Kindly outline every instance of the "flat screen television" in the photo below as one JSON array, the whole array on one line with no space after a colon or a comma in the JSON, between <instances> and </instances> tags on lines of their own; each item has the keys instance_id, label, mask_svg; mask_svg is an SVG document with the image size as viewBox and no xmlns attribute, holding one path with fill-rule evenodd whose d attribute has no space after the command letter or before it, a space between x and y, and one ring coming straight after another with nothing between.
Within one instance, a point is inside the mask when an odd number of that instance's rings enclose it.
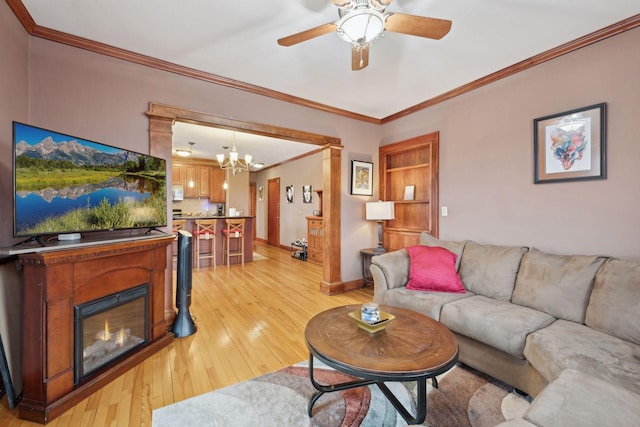
<instances>
[{"instance_id":1,"label":"flat screen television","mask_svg":"<svg viewBox=\"0 0 640 427\"><path fill-rule=\"evenodd\" d=\"M80 233L145 228L150 230L167 225L166 178L166 161L163 159L87 140L13 121L14 237L28 237L42 244L41 236L57 235L62 241L81 237Z\"/></svg>"}]
</instances>

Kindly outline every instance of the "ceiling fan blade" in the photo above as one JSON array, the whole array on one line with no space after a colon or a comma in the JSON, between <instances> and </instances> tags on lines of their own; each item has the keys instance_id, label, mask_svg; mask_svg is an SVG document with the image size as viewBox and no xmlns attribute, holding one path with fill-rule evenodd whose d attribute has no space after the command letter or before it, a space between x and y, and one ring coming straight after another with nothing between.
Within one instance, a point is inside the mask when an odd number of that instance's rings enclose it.
<instances>
[{"instance_id":1,"label":"ceiling fan blade","mask_svg":"<svg viewBox=\"0 0 640 427\"><path fill-rule=\"evenodd\" d=\"M282 38L277 41L279 45L284 46L290 46L315 38L329 33L336 30L336 25L333 23L327 23L286 37Z\"/></svg>"},{"instance_id":2,"label":"ceiling fan blade","mask_svg":"<svg viewBox=\"0 0 640 427\"><path fill-rule=\"evenodd\" d=\"M352 70L357 71L362 69L368 66L369 60L369 45L367 45L359 49L355 47L352 48Z\"/></svg>"},{"instance_id":3,"label":"ceiling fan blade","mask_svg":"<svg viewBox=\"0 0 640 427\"><path fill-rule=\"evenodd\" d=\"M451 20L445 20L398 13L393 13L387 17L385 25L385 30L393 32L422 37L439 40L449 32L452 24Z\"/></svg>"}]
</instances>

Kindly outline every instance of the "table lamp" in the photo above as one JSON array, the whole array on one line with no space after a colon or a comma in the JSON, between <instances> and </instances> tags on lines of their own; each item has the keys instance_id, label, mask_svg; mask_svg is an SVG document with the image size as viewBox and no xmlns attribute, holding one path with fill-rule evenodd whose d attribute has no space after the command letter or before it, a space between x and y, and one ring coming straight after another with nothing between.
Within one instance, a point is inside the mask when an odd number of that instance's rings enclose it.
<instances>
[{"instance_id":1,"label":"table lamp","mask_svg":"<svg viewBox=\"0 0 640 427\"><path fill-rule=\"evenodd\" d=\"M366 220L378 221L378 247L374 249L374 252L382 253L387 251L383 248L382 234L382 224L384 220L388 220L395 219L394 210L394 202L390 201L379 201L375 202L366 202Z\"/></svg>"}]
</instances>

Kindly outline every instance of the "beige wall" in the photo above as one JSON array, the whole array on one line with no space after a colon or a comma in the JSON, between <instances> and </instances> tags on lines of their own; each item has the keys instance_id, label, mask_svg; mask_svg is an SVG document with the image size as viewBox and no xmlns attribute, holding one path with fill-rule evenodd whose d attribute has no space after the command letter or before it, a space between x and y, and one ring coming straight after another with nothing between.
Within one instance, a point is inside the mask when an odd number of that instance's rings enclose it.
<instances>
[{"instance_id":1,"label":"beige wall","mask_svg":"<svg viewBox=\"0 0 640 427\"><path fill-rule=\"evenodd\" d=\"M640 200L638 186L640 182L640 53L640 27L535 67L472 92L383 126L383 145L436 130L440 130L440 205L448 207L449 215L440 219L440 237L447 239L471 239L484 243L530 245L549 252L566 253L603 254L640 261ZM559 183L533 184L533 119L601 102L608 103L607 160L607 180Z\"/></svg>"},{"instance_id":2,"label":"beige wall","mask_svg":"<svg viewBox=\"0 0 640 427\"><path fill-rule=\"evenodd\" d=\"M320 209L317 194L313 193L312 203L303 203L302 192L302 185L312 185L314 190L322 189L322 153L316 153L307 157L253 174L251 180L255 182L257 187L264 186L264 201L256 203L257 216L256 231L258 238L267 240L268 183L269 179L280 178L280 212L281 226L279 240L281 245L288 245L299 238L307 237L307 225L306 216L312 215L314 210ZM294 203L286 203L285 189L288 185L294 185Z\"/></svg>"},{"instance_id":3,"label":"beige wall","mask_svg":"<svg viewBox=\"0 0 640 427\"><path fill-rule=\"evenodd\" d=\"M150 101L162 103L246 121L268 124L341 138L343 145L342 175L348 177L348 154L353 151L376 155L381 127L283 102L145 67L40 39L28 37L4 2L0 2L0 16L18 30L20 36L18 46L6 49L0 45L3 68L7 57L25 63L16 71L0 74L0 87L5 87L15 95L15 102L25 107L20 110L13 106L2 112L0 127L0 159L2 172L0 199L8 201L3 206L0 239L0 246L7 246L18 241L12 238L11 203L11 120L21 120L33 125L137 151L148 152L148 120L144 113ZM342 242L342 280L353 280L360 277L360 264L355 262L362 247L370 247L374 242L373 226L365 222L362 216L345 216L343 212L342 230L358 230L357 239ZM0 38L4 44L5 36L15 39L15 34L3 25L0 29ZM348 192L342 191L342 206L348 206L354 202ZM27 105L31 113L27 117ZM335 90L340 90L338 82Z\"/></svg>"},{"instance_id":4,"label":"beige wall","mask_svg":"<svg viewBox=\"0 0 640 427\"><path fill-rule=\"evenodd\" d=\"M0 201L0 246L6 246L11 240L13 225L12 189L13 185L12 172L12 121L27 122L29 93L28 86L28 55L29 37L17 20L5 2L0 2Z\"/></svg>"},{"instance_id":5,"label":"beige wall","mask_svg":"<svg viewBox=\"0 0 640 427\"><path fill-rule=\"evenodd\" d=\"M28 37L4 2L0 2L0 120L0 199L7 202L0 207L0 246L12 245L11 202L11 120L15 120L133 150L148 152L148 123L145 113L149 100L228 117L339 137L343 143L341 213L342 279L346 281L360 277L359 249L376 245L375 225L364 221L363 202L377 199L377 148L381 140L383 145L436 130L441 131L440 166L440 205L449 207L449 216L440 220L440 236L449 239L471 239L487 243L532 245L551 252L607 254L629 259L640 259L640 225L637 219L640 203L636 188L640 175L636 160L640 158L640 120L636 119L640 108L640 57L636 52L640 39L639 28L559 58L454 99L383 126L369 124L148 68L40 39ZM532 119L603 101L608 103L608 180L599 181L533 185ZM349 160L374 161L374 197L349 196Z\"/></svg>"}]
</instances>

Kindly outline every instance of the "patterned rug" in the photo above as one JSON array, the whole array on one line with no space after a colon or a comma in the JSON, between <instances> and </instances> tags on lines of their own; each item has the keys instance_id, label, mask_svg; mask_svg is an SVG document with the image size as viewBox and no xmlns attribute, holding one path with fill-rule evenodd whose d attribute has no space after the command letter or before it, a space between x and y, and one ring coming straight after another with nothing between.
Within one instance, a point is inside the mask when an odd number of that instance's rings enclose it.
<instances>
[{"instance_id":1,"label":"patterned rug","mask_svg":"<svg viewBox=\"0 0 640 427\"><path fill-rule=\"evenodd\" d=\"M306 363L302 363L287 368L176 403L153 411L153 427L188 425L201 427L210 426L265 426L270 427L299 426L405 426L405 422L375 385L324 394L315 404L312 418L307 417L307 403L315 390L310 383ZM428 384L427 419L423 425L443 427L488 427L524 413L530 401L515 393L512 388L467 367L459 365L438 378L439 388L435 390ZM387 383L401 402L415 415L415 383ZM314 361L314 376L319 383L333 384L354 379L349 376L327 368Z\"/></svg>"}]
</instances>

